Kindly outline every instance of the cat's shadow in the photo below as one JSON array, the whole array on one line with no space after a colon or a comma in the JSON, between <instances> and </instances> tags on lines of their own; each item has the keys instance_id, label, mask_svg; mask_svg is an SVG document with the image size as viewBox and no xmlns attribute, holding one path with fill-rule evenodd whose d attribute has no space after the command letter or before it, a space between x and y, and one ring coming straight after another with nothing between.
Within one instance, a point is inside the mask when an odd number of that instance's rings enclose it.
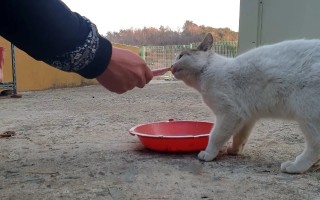
<instances>
[{"instance_id":1,"label":"cat's shadow","mask_svg":"<svg viewBox=\"0 0 320 200\"><path fill-rule=\"evenodd\" d=\"M235 155L229 155L223 148L213 162L207 162L201 161L197 159L198 152L163 152L151 150L147 148L142 145L138 145L134 150L135 154L136 154L141 158L137 160L143 160L156 159L162 162L162 161L170 165L177 166L182 170L188 171L192 173L197 173L205 168L212 169L220 168L225 171L229 171L232 173L236 172L240 173L243 172L247 173L249 172L261 174L271 174L276 175L281 173L279 170L280 160L274 161L276 160L263 159L259 156L245 152L243 154Z\"/></svg>"}]
</instances>

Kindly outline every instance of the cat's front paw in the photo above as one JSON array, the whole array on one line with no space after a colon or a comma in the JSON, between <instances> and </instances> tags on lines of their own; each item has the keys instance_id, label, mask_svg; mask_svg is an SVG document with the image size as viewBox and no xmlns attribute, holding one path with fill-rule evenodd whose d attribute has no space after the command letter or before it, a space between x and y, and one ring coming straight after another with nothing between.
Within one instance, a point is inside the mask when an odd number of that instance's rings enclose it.
<instances>
[{"instance_id":1,"label":"cat's front paw","mask_svg":"<svg viewBox=\"0 0 320 200\"><path fill-rule=\"evenodd\" d=\"M216 156L215 154L211 154L205 151L201 151L198 155L198 158L203 161L212 161Z\"/></svg>"},{"instance_id":2,"label":"cat's front paw","mask_svg":"<svg viewBox=\"0 0 320 200\"><path fill-rule=\"evenodd\" d=\"M286 161L281 164L281 171L285 173L294 174L299 174L303 173L307 170L309 170L302 167L296 166L298 165L294 162L290 161Z\"/></svg>"}]
</instances>

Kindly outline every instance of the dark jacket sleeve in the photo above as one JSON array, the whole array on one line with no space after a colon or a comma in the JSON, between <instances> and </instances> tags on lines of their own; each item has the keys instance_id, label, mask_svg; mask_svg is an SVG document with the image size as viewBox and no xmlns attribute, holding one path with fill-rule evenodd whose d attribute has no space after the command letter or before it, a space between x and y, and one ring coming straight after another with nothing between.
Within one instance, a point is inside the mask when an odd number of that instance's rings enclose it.
<instances>
[{"instance_id":1,"label":"dark jacket sleeve","mask_svg":"<svg viewBox=\"0 0 320 200\"><path fill-rule=\"evenodd\" d=\"M1 7L0 35L8 40L34 58L64 71L68 71L75 72L86 78L94 78L101 74L106 69L111 57L112 46L110 42L99 34L95 25L88 20L77 13L71 11L61 0L1 0Z\"/></svg>"}]
</instances>

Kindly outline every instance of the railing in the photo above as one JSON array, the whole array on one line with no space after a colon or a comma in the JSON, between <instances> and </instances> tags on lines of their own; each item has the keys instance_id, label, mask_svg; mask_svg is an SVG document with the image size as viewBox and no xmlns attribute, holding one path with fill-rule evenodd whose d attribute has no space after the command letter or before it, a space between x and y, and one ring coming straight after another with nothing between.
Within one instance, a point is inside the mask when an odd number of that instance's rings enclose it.
<instances>
[{"instance_id":1,"label":"railing","mask_svg":"<svg viewBox=\"0 0 320 200\"><path fill-rule=\"evenodd\" d=\"M11 45L11 55L12 73L12 81L10 82L3 82L2 78L3 74L1 74L0 87L0 92L1 90L0 96L3 95L4 95L7 93L11 95L11 97L18 98L21 96L17 94L16 75L16 71L15 52L15 47L12 43ZM0 65L2 65L3 65L4 61L4 48L0 47L1 52L0 61L1 62ZM2 71L4 66L0 66ZM3 71L0 72L1 73L3 73Z\"/></svg>"},{"instance_id":2,"label":"railing","mask_svg":"<svg viewBox=\"0 0 320 200\"><path fill-rule=\"evenodd\" d=\"M140 54L141 56L146 62L151 69L157 69L159 68L171 66L178 54L182 51L188 49L196 48L200 43L195 43L197 44L182 45L178 45L158 46L144 46L140 48ZM222 41L220 42L215 42L213 45L213 49L214 49L216 53L229 57L235 57L237 54L237 47L238 43L236 42L226 42Z\"/></svg>"}]
</instances>

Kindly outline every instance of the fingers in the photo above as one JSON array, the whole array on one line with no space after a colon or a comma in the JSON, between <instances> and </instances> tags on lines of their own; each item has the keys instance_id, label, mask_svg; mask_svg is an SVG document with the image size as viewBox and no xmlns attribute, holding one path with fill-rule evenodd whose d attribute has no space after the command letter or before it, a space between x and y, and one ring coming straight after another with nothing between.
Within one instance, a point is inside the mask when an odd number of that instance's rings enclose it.
<instances>
[{"instance_id":1,"label":"fingers","mask_svg":"<svg viewBox=\"0 0 320 200\"><path fill-rule=\"evenodd\" d=\"M147 69L145 73L146 83L148 83L152 80L153 76L153 74L151 70L149 69L151 68L147 68Z\"/></svg>"},{"instance_id":2,"label":"fingers","mask_svg":"<svg viewBox=\"0 0 320 200\"><path fill-rule=\"evenodd\" d=\"M146 84L146 80L147 79L143 78L137 83L137 87L139 88L143 88Z\"/></svg>"},{"instance_id":3,"label":"fingers","mask_svg":"<svg viewBox=\"0 0 320 200\"><path fill-rule=\"evenodd\" d=\"M146 80L145 71L141 70L141 73L139 75L139 79L136 85L138 88L143 88L146 84Z\"/></svg>"},{"instance_id":4,"label":"fingers","mask_svg":"<svg viewBox=\"0 0 320 200\"><path fill-rule=\"evenodd\" d=\"M138 82L137 87L142 88L148 83L152 80L153 76L153 74L149 67L146 66L145 70L142 73L141 78L140 76L140 81Z\"/></svg>"}]
</instances>

